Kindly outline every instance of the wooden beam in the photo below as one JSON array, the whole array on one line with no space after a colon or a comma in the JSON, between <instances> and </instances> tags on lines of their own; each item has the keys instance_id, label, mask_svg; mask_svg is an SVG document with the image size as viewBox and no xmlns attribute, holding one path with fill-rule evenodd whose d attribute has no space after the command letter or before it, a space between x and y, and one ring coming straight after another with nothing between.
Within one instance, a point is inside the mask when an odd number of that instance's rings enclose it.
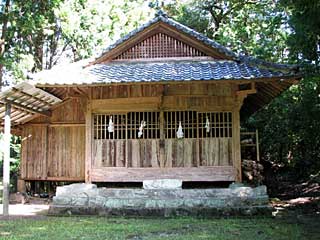
<instances>
[{"instance_id":1,"label":"wooden beam","mask_svg":"<svg viewBox=\"0 0 320 240\"><path fill-rule=\"evenodd\" d=\"M11 104L6 102L5 126L4 127L4 142L3 151L4 155L3 168L3 215L8 217L9 213L9 199L10 179L10 149L11 129L11 121L10 117L11 113Z\"/></svg>"},{"instance_id":2,"label":"wooden beam","mask_svg":"<svg viewBox=\"0 0 320 240\"><path fill-rule=\"evenodd\" d=\"M283 76L281 77L276 77L249 79L244 79L240 78L215 80L193 80L183 81L169 80L158 82L160 81L148 82L127 82L115 83L117 82L109 83L94 83L90 84L90 87L109 86L132 85L150 85L183 84L189 84L193 83L198 84L202 83L223 84L227 83L238 84L243 84L255 82L272 82L282 80L284 80L288 82L293 82L297 80L297 76ZM37 87L46 88L56 88L77 87L81 87L88 86L88 84L37 84Z\"/></svg>"},{"instance_id":3,"label":"wooden beam","mask_svg":"<svg viewBox=\"0 0 320 240\"><path fill-rule=\"evenodd\" d=\"M240 90L239 90L236 92L237 96L241 96L245 97L250 94L254 94L257 93L256 87L255 86L255 82L252 82L250 85L250 89Z\"/></svg>"},{"instance_id":4,"label":"wooden beam","mask_svg":"<svg viewBox=\"0 0 320 240\"><path fill-rule=\"evenodd\" d=\"M63 177L46 177L32 178L28 177L24 178L20 178L21 180L28 181L55 181L72 182L83 182L85 179L82 177L65 177L61 176Z\"/></svg>"},{"instance_id":5,"label":"wooden beam","mask_svg":"<svg viewBox=\"0 0 320 240\"><path fill-rule=\"evenodd\" d=\"M86 125L85 122L41 122L37 123L27 123L24 125L29 126L40 126L57 127L75 127L84 126Z\"/></svg>"},{"instance_id":6,"label":"wooden beam","mask_svg":"<svg viewBox=\"0 0 320 240\"><path fill-rule=\"evenodd\" d=\"M44 98L49 98L49 100L50 101L43 100L43 98L40 98L36 96L40 94L38 93L34 95L32 95L15 88L13 88L13 91L19 93L19 94L35 100L36 101L38 101L42 103L42 104L49 105L53 105L54 102L56 102L52 99L50 99L49 96L44 96Z\"/></svg>"},{"instance_id":7,"label":"wooden beam","mask_svg":"<svg viewBox=\"0 0 320 240\"><path fill-rule=\"evenodd\" d=\"M9 103L13 106L22 110L25 110L26 112L35 113L33 114L38 114L49 117L51 116L51 111L47 110L43 111L36 110L27 106L21 104L13 101L11 100L6 99L5 101L8 103Z\"/></svg>"},{"instance_id":8,"label":"wooden beam","mask_svg":"<svg viewBox=\"0 0 320 240\"><path fill-rule=\"evenodd\" d=\"M164 168L134 168L112 167L107 167L93 168L92 171L92 178L91 176L93 182L141 182L146 179L152 180L153 179L159 179L164 178L173 179L179 179L183 181L191 181L195 182L198 181L202 182L221 181L235 181L236 177L235 168L231 166L213 166L211 167L198 167Z\"/></svg>"}]
</instances>

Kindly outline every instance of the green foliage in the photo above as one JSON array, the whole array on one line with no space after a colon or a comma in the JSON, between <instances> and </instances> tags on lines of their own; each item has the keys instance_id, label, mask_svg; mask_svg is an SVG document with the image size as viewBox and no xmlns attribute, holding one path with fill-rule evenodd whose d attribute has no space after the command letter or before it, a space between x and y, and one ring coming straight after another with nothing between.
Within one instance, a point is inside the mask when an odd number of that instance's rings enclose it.
<instances>
[{"instance_id":1,"label":"green foliage","mask_svg":"<svg viewBox=\"0 0 320 240\"><path fill-rule=\"evenodd\" d=\"M21 157L20 153L21 145L21 138L16 136L14 136L12 135L10 143L10 174L11 176L16 175L18 174L20 165L20 159ZM3 167L3 153L4 152L0 151L0 176L2 176L3 170L2 165ZM3 136L4 135L0 134L0 143L2 147L3 145Z\"/></svg>"},{"instance_id":2,"label":"green foliage","mask_svg":"<svg viewBox=\"0 0 320 240\"><path fill-rule=\"evenodd\" d=\"M277 98L269 105L250 118L246 124L251 127L260 129L262 158L276 166L282 166L297 177L305 178L320 171L320 92L319 87L320 81L319 71L320 37L320 2L316 0L283 0L279 1L267 0L256 1L252 0L225 0L209 1L191 0L186 2L175 1L165 6L166 10L179 21L214 39L223 45L227 46L236 52L275 62L294 63L303 63L301 69L305 74L305 79L298 85L293 87Z\"/></svg>"},{"instance_id":3,"label":"green foliage","mask_svg":"<svg viewBox=\"0 0 320 240\"><path fill-rule=\"evenodd\" d=\"M319 16L320 10L320 0L281 0L282 5L286 8L286 10L290 16L289 24L293 30L288 39L288 43L291 57L296 61L312 63L319 67L320 59L320 20Z\"/></svg>"},{"instance_id":4,"label":"green foliage","mask_svg":"<svg viewBox=\"0 0 320 240\"><path fill-rule=\"evenodd\" d=\"M225 240L236 239L273 239L284 240L317 239L318 229L319 222L314 219L313 223L306 223L299 218L299 222L294 218L290 219L252 217L248 218L221 218L217 219L185 218L119 218L86 217L82 216L80 217L51 217L47 218L43 217L36 220L30 219L17 218L9 220L0 220L0 236L4 239L32 239L36 240L49 239L92 239L96 240L103 239L165 239L178 240L211 239ZM313 227L313 230L306 232L308 225Z\"/></svg>"},{"instance_id":5,"label":"green foliage","mask_svg":"<svg viewBox=\"0 0 320 240\"><path fill-rule=\"evenodd\" d=\"M141 23L150 18L154 11L148 7L148 2L141 0L134 1L128 0L115 1L107 0L98 1L80 0L66 0L38 1L25 0L21 1L10 1L10 7L8 15L4 13L4 6L0 7L0 19L6 18L8 21L8 26L5 38L5 51L0 57L0 64L4 65L7 72L11 73L17 81L25 80L28 72L35 72L45 69L49 69L60 62L71 62L91 57L99 53L112 42L140 25Z\"/></svg>"},{"instance_id":6,"label":"green foliage","mask_svg":"<svg viewBox=\"0 0 320 240\"><path fill-rule=\"evenodd\" d=\"M135 1L124 0L118 1L105 0L99 1L93 1L85 0L81 1L77 0L70 0L64 2L59 9L57 9L56 13L61 22L62 40L64 44L71 47L74 55L74 60L79 60L85 58L92 57L93 54L101 53L101 50L125 34L137 27L147 19L151 17L150 15L152 11L145 2L141 0Z\"/></svg>"},{"instance_id":7,"label":"green foliage","mask_svg":"<svg viewBox=\"0 0 320 240\"><path fill-rule=\"evenodd\" d=\"M216 40L223 45L228 47L237 53L259 57L263 59L278 62L285 62L287 59L287 47L286 42L289 32L287 25L287 17L282 6L277 3L277 1L267 0L256 1L250 0L230 0L206 1L195 0L178 4L180 2L175 0L175 4L168 4L166 7L170 15L174 16L177 20Z\"/></svg>"},{"instance_id":8,"label":"green foliage","mask_svg":"<svg viewBox=\"0 0 320 240\"><path fill-rule=\"evenodd\" d=\"M258 127L261 137L261 149L264 160L272 162L275 165L294 171L297 177L305 178L312 174L316 174L320 169L320 115L320 76L315 77L309 77L302 80L300 84L292 87L281 96L277 98L269 105L264 109L253 116L248 121L250 126Z\"/></svg>"}]
</instances>

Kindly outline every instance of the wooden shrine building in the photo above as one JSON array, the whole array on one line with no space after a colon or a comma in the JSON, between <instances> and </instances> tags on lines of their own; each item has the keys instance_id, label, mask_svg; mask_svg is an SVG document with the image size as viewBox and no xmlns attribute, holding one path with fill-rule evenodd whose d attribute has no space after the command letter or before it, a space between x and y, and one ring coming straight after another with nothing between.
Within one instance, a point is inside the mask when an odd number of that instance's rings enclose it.
<instances>
[{"instance_id":1,"label":"wooden shrine building","mask_svg":"<svg viewBox=\"0 0 320 240\"><path fill-rule=\"evenodd\" d=\"M35 74L33 80L19 84L0 93L0 125L4 128L4 115L10 115L12 132L22 137L21 166L21 179L28 181L130 182L140 182L144 180L169 178L180 179L184 181L241 181L240 124L240 111L252 114L301 78L293 67L269 63L248 57L241 57L207 37L169 18L160 11L155 18L122 38L106 49L101 56L91 62L82 61Z\"/></svg>"}]
</instances>

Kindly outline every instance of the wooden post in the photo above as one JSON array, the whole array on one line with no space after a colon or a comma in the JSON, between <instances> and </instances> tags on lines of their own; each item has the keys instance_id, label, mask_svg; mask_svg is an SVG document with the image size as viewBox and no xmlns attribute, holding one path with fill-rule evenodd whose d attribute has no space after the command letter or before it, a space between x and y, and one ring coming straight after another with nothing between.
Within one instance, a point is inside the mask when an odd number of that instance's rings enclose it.
<instances>
[{"instance_id":1,"label":"wooden post","mask_svg":"<svg viewBox=\"0 0 320 240\"><path fill-rule=\"evenodd\" d=\"M4 151L3 172L3 215L8 217L9 213L9 199L10 179L10 143L11 133L10 135L11 129L11 121L10 117L11 113L11 105L10 103L6 103L5 117L4 136Z\"/></svg>"},{"instance_id":2,"label":"wooden post","mask_svg":"<svg viewBox=\"0 0 320 240\"><path fill-rule=\"evenodd\" d=\"M258 131L256 128L256 148L257 158L257 162L260 162L260 156L259 141Z\"/></svg>"},{"instance_id":3,"label":"wooden post","mask_svg":"<svg viewBox=\"0 0 320 240\"><path fill-rule=\"evenodd\" d=\"M164 122L164 113L161 109L160 114L160 145L160 167L163 168L165 167L165 138L164 127L165 123Z\"/></svg>"},{"instance_id":4,"label":"wooden post","mask_svg":"<svg viewBox=\"0 0 320 240\"><path fill-rule=\"evenodd\" d=\"M92 114L91 101L89 100L87 101L86 118L86 138L85 143L86 147L85 167L85 182L87 183L91 183L91 178L92 158Z\"/></svg>"},{"instance_id":5,"label":"wooden post","mask_svg":"<svg viewBox=\"0 0 320 240\"><path fill-rule=\"evenodd\" d=\"M233 125L233 134L232 132L233 140L233 166L235 167L236 171L236 182L240 182L242 181L241 170L241 155L240 136L240 117L239 110L237 107L235 110L234 108L232 119Z\"/></svg>"}]
</instances>

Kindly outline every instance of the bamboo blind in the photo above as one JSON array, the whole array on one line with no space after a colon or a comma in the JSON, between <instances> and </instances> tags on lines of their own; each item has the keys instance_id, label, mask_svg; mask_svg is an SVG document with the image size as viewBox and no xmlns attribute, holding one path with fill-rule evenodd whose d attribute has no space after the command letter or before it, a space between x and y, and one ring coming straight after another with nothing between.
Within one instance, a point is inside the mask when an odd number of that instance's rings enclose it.
<instances>
[{"instance_id":1,"label":"bamboo blind","mask_svg":"<svg viewBox=\"0 0 320 240\"><path fill-rule=\"evenodd\" d=\"M160 58L181 57L196 57L207 56L206 54L193 47L189 46L189 45L178 40L163 33L158 33L140 42L134 46L127 50L122 53L115 58L117 60L138 59L151 58Z\"/></svg>"},{"instance_id":2,"label":"bamboo blind","mask_svg":"<svg viewBox=\"0 0 320 240\"><path fill-rule=\"evenodd\" d=\"M160 139L160 112L130 112L125 114L95 114L93 123L94 139L108 139L112 140L121 139ZM176 138L180 121L184 134L184 138L232 138L232 112L207 112L185 111L166 111L164 114L164 126L163 126L165 138L168 139ZM114 126L113 132L109 132L108 128L112 116L113 128ZM142 123L145 123L142 129L142 135L139 137L139 129Z\"/></svg>"}]
</instances>

